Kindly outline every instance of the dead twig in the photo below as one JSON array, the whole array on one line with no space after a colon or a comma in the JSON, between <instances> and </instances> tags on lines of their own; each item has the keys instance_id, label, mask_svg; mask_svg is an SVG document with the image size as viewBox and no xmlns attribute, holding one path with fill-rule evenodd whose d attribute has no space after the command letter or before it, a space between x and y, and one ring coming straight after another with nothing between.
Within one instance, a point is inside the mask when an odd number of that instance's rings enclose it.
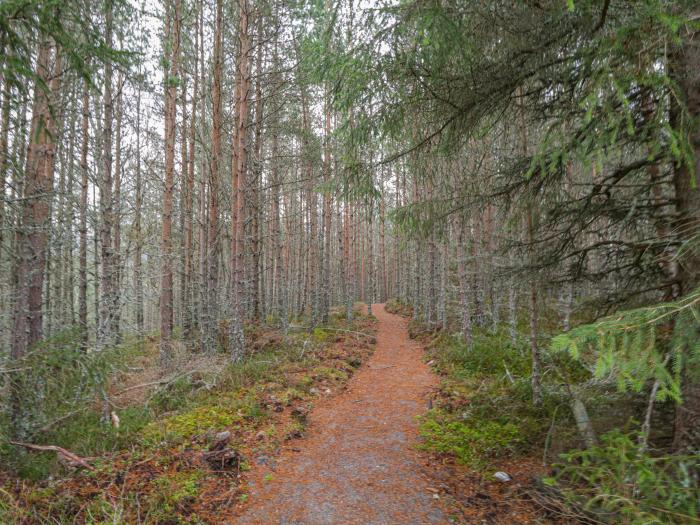
<instances>
[{"instance_id":1,"label":"dead twig","mask_svg":"<svg viewBox=\"0 0 700 525\"><path fill-rule=\"evenodd\" d=\"M82 467L95 472L95 468L88 463L87 458L82 458L71 452L61 447L52 445L39 445L19 442L9 441L10 444L26 448L30 450L43 451L52 451L57 453L60 460L69 466L74 467L72 468Z\"/></svg>"},{"instance_id":2,"label":"dead twig","mask_svg":"<svg viewBox=\"0 0 700 525\"><path fill-rule=\"evenodd\" d=\"M88 409L88 406L85 406L78 409L72 411L54 420L47 423L32 433L32 435L39 433L44 433L51 429L52 427L61 422Z\"/></svg>"},{"instance_id":3,"label":"dead twig","mask_svg":"<svg viewBox=\"0 0 700 525\"><path fill-rule=\"evenodd\" d=\"M166 378L154 381L131 386L123 389L111 395L114 397L118 397L123 394L130 391L138 389L145 388L152 386L168 385L172 383L178 379L185 377L194 373L201 369L197 368L192 370Z\"/></svg>"}]
</instances>

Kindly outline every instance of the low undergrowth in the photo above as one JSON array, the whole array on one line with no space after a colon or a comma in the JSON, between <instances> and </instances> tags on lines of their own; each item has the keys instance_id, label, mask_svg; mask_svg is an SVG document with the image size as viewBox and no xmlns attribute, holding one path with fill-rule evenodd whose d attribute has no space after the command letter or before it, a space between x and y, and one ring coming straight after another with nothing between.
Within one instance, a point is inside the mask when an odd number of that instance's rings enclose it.
<instances>
[{"instance_id":1,"label":"low undergrowth","mask_svg":"<svg viewBox=\"0 0 700 525\"><path fill-rule=\"evenodd\" d=\"M519 338L513 341L507 329L475 328L471 349L460 335L434 330L415 320L411 324L411 331L426 347L429 363L441 376L440 386L433 396L433 407L421 419L422 448L478 474L481 480L497 484L491 474L500 469L518 477L521 464L541 465L526 473L531 478L533 474L542 481L532 486L529 479L519 479L527 488L520 493L536 503L545 518L554 522L616 523L632 525L698 523L697 515L700 510L700 486L698 482L699 455L685 456L667 453L670 404L657 403L652 427L658 429L648 438L648 447L640 447L639 421L643 419L647 403L646 395L620 391L615 385L598 380L590 370L560 353L543 352L543 400L540 406L533 406L530 378L531 360L528 342ZM585 449L572 413L572 391L576 391L586 407L597 436L597 445Z\"/></svg>"},{"instance_id":2,"label":"low undergrowth","mask_svg":"<svg viewBox=\"0 0 700 525\"><path fill-rule=\"evenodd\" d=\"M385 310L389 313L397 315L401 315L406 317L410 317L413 312L411 305L397 298L390 298L385 304Z\"/></svg>"},{"instance_id":3,"label":"low undergrowth","mask_svg":"<svg viewBox=\"0 0 700 525\"><path fill-rule=\"evenodd\" d=\"M421 423L421 435L424 439L423 448L432 452L454 456L458 462L476 469L481 469L489 466L492 458L515 453L523 441L523 437L518 426L512 423L501 423L494 421L483 421L471 422L463 420L441 409L434 409L424 416Z\"/></svg>"},{"instance_id":4,"label":"low undergrowth","mask_svg":"<svg viewBox=\"0 0 700 525\"><path fill-rule=\"evenodd\" d=\"M315 398L332 394L343 388L350 376L371 353L375 321L359 313L351 324L336 314L328 325L310 331L293 329L284 337L269 330L249 329L251 354L239 363L229 364L224 356L213 356L209 362L198 356L199 364L166 380L145 381L155 384L144 390L128 373L143 374L157 361L156 338L133 349L128 360L111 370L111 389L118 426L102 423L97 399L76 411L42 432L35 432L34 443L58 445L87 459L94 470L66 468L54 452L23 452L4 444L4 471L0 473L0 523L33 524L78 523L150 523L157 524L217 523L222 510L244 500L245 473L254 461L277 453L284 442L304 435L307 415ZM221 446L216 444L222 435L227 437ZM117 407L118 402L130 405Z\"/></svg>"},{"instance_id":5,"label":"low undergrowth","mask_svg":"<svg viewBox=\"0 0 700 525\"><path fill-rule=\"evenodd\" d=\"M599 444L586 450L576 450L561 455L561 462L555 466L555 476L544 479L545 484L558 490L568 504L588 515L601 519L608 517L618 523L633 525L689 524L698 523L700 512L700 491L693 470L697 467L700 457L691 455L655 455L639 449L639 435L613 430L601 436Z\"/></svg>"},{"instance_id":6,"label":"low undergrowth","mask_svg":"<svg viewBox=\"0 0 700 525\"><path fill-rule=\"evenodd\" d=\"M512 342L507 333L480 331L475 334L472 349L468 348L459 337L441 332L437 334L424 333L421 337L426 343L430 363L441 376L440 386L433 399L434 408L421 419L421 432L424 439L423 448L447 457L453 457L460 463L480 472L486 473L498 470L505 459L536 453L541 450L553 416L564 401L555 389L545 388L543 405L536 407L532 406L529 378L530 364L526 344L522 341Z\"/></svg>"}]
</instances>

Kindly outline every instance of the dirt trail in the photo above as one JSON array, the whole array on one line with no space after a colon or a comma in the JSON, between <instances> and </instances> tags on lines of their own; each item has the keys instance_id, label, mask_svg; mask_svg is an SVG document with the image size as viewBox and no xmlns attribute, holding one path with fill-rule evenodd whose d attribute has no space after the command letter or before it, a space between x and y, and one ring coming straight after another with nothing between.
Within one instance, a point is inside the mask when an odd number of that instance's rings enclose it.
<instances>
[{"instance_id":1,"label":"dirt trail","mask_svg":"<svg viewBox=\"0 0 700 525\"><path fill-rule=\"evenodd\" d=\"M229 523L278 525L416 525L449 523L430 490L430 483L422 473L424 461L413 447L418 438L415 416L424 412L427 407L425 392L438 381L421 359L422 352L418 344L408 338L406 320L386 312L383 305L374 305L373 310L379 322L376 350L368 363L353 376L346 391L319 404L311 413L308 435L283 452L270 479L259 471L251 484L250 507L240 517L232 518Z\"/></svg>"}]
</instances>

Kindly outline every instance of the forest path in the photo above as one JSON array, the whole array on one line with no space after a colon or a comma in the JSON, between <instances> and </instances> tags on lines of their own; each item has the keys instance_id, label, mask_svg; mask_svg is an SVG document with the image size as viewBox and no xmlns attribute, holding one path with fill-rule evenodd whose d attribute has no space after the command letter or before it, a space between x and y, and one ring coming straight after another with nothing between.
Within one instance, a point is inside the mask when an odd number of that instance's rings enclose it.
<instances>
[{"instance_id":1,"label":"forest path","mask_svg":"<svg viewBox=\"0 0 700 525\"><path fill-rule=\"evenodd\" d=\"M253 472L250 495L250 507L239 517L231 519L230 523L277 525L404 525L447 524L447 519L430 490L429 479L422 473L425 460L415 449L418 436L418 425L414 417L427 409L426 393L438 380L422 360L422 348L408 337L406 319L386 312L383 304L373 305L373 312L378 320L378 328L376 350L367 363L351 379L345 392L323 401L311 412L307 436L293 444L295 448L285 450L278 460L276 471Z\"/></svg>"}]
</instances>

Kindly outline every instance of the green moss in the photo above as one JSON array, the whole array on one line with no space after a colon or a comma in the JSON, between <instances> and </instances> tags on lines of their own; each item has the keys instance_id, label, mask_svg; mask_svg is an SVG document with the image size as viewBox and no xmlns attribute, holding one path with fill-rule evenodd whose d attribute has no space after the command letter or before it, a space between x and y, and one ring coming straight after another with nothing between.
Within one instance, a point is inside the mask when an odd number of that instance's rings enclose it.
<instances>
[{"instance_id":1,"label":"green moss","mask_svg":"<svg viewBox=\"0 0 700 525\"><path fill-rule=\"evenodd\" d=\"M188 523L195 523L196 517L191 515L190 508L197 498L199 493L199 483L203 475L201 471L194 470L165 474L155 479L152 484L153 490L149 495L145 505L149 522Z\"/></svg>"},{"instance_id":2,"label":"green moss","mask_svg":"<svg viewBox=\"0 0 700 525\"><path fill-rule=\"evenodd\" d=\"M430 411L421 418L420 433L424 440L421 448L438 453L452 455L461 463L480 470L485 468L493 457L514 454L523 440L519 427L511 423L501 423L493 421L480 421L476 422L460 421L451 414L438 409Z\"/></svg>"},{"instance_id":3,"label":"green moss","mask_svg":"<svg viewBox=\"0 0 700 525\"><path fill-rule=\"evenodd\" d=\"M333 335L333 332L323 328L318 327L313 329L312 334L312 338L315 342L322 343L329 341Z\"/></svg>"},{"instance_id":4,"label":"green moss","mask_svg":"<svg viewBox=\"0 0 700 525\"><path fill-rule=\"evenodd\" d=\"M301 421L297 418L293 418L285 428L284 435L284 439L287 440L296 439L302 437L306 429L306 425Z\"/></svg>"},{"instance_id":5,"label":"green moss","mask_svg":"<svg viewBox=\"0 0 700 525\"><path fill-rule=\"evenodd\" d=\"M256 400L253 400L245 405L242 410L244 417L249 420L257 421L261 421L267 418L269 415L268 411Z\"/></svg>"},{"instance_id":6,"label":"green moss","mask_svg":"<svg viewBox=\"0 0 700 525\"><path fill-rule=\"evenodd\" d=\"M197 497L199 488L199 481L202 476L202 471L196 470L195 471L183 472L161 476L154 481L155 490L155 494L163 500L168 505L176 505L188 500L193 500Z\"/></svg>"},{"instance_id":7,"label":"green moss","mask_svg":"<svg viewBox=\"0 0 700 525\"><path fill-rule=\"evenodd\" d=\"M296 386L303 389L307 390L308 389L313 385L314 381L313 377L309 375L305 374L301 376L295 381Z\"/></svg>"},{"instance_id":8,"label":"green moss","mask_svg":"<svg viewBox=\"0 0 700 525\"><path fill-rule=\"evenodd\" d=\"M192 393L193 389L191 378L189 376L180 378L169 384L167 388L162 389L156 392L151 399L150 403L158 413L169 412L183 408L187 404L188 400Z\"/></svg>"},{"instance_id":9,"label":"green moss","mask_svg":"<svg viewBox=\"0 0 700 525\"><path fill-rule=\"evenodd\" d=\"M231 405L218 405L214 406L201 406L185 412L148 425L143 431L143 438L150 443L156 443L162 441L178 441L202 434L209 430L219 430L228 427L241 420L241 416L236 413Z\"/></svg>"},{"instance_id":10,"label":"green moss","mask_svg":"<svg viewBox=\"0 0 700 525\"><path fill-rule=\"evenodd\" d=\"M322 366L318 366L312 370L311 375L319 380L346 381L349 376L345 371L339 369Z\"/></svg>"},{"instance_id":11,"label":"green moss","mask_svg":"<svg viewBox=\"0 0 700 525\"><path fill-rule=\"evenodd\" d=\"M279 397L280 402L288 406L292 401L297 400L302 400L306 399L307 395L299 390L294 388L287 388Z\"/></svg>"}]
</instances>

